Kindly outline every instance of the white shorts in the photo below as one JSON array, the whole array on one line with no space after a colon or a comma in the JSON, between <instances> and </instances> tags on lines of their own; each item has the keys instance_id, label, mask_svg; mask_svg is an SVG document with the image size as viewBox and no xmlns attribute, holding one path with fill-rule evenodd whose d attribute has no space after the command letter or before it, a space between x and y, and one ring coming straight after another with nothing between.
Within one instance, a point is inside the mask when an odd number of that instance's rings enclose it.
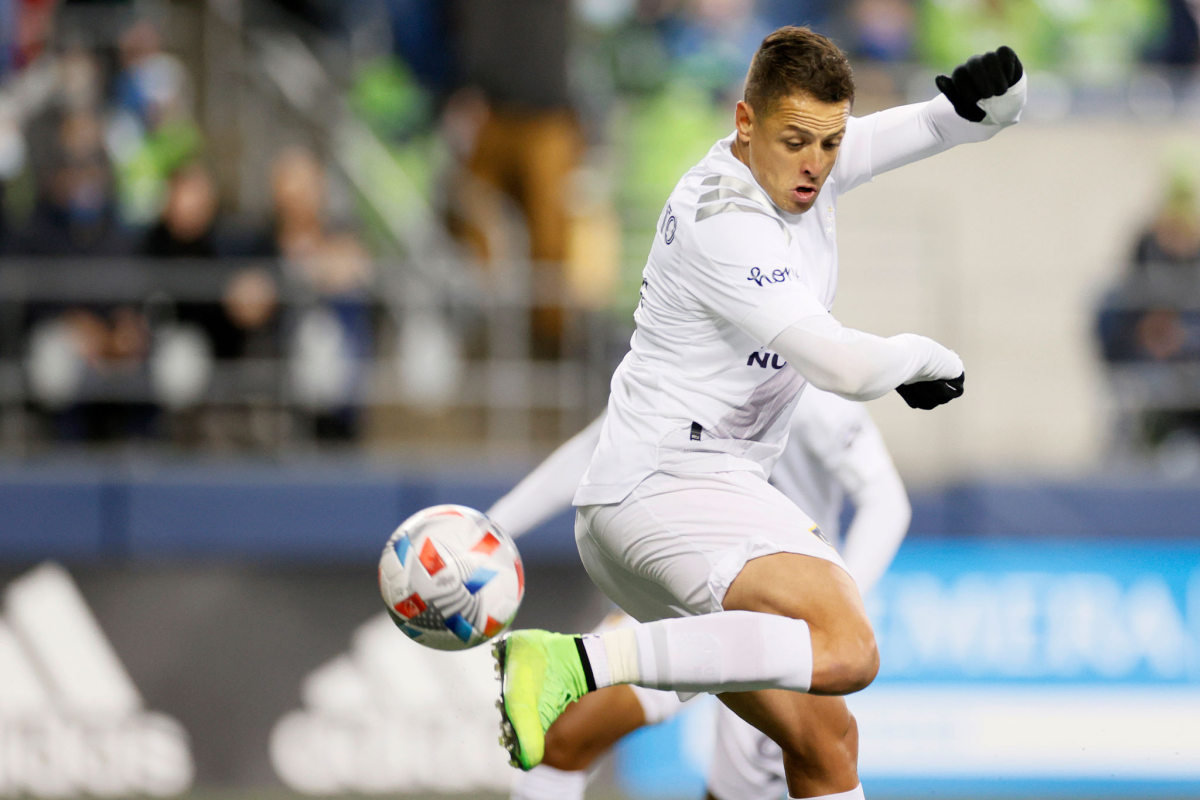
<instances>
[{"instance_id":1,"label":"white shorts","mask_svg":"<svg viewBox=\"0 0 1200 800\"><path fill-rule=\"evenodd\" d=\"M781 492L753 473L741 471L679 475L657 472L642 481L622 503L579 507L576 523L576 540L583 564L593 580L607 596L636 619L643 622L673 617L698 615L722 611L725 592L749 560L781 552L813 556L846 567L837 551L826 541L813 521Z\"/></svg>"},{"instance_id":2,"label":"white shorts","mask_svg":"<svg viewBox=\"0 0 1200 800\"><path fill-rule=\"evenodd\" d=\"M787 796L786 778L784 772L782 750L776 743L721 704L717 710L717 723L716 740L707 782L709 792L718 800L780 800Z\"/></svg>"}]
</instances>

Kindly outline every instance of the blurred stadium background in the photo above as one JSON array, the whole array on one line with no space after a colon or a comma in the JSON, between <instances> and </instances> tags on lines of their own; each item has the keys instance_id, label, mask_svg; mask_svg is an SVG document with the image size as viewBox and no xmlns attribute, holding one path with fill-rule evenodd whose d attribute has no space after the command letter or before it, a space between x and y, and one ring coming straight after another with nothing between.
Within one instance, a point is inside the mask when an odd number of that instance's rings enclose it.
<instances>
[{"instance_id":1,"label":"blurred stadium background","mask_svg":"<svg viewBox=\"0 0 1200 800\"><path fill-rule=\"evenodd\" d=\"M872 797L1200 797L1200 32L1189 0L0 0L0 662L0 796L153 795L207 798L356 794L498 796L510 776L495 741L491 679L477 680L478 654L448 657L415 648L379 619L373 565L384 538L411 511L441 501L486 508L551 449L603 409L609 375L627 345L640 273L660 207L677 178L731 127L731 104L757 41L779 24L809 23L851 52L860 89L856 113L933 96L933 76L974 53L1009 43L1033 76L1026 121L985 148L966 148L886 176L842 201L840 319L878 333L920 331L955 347L970 367L966 397L934 415L910 412L895 395L871 405L913 495L914 525L893 571L870 599L884 658L880 680L852 703L861 721L863 781ZM592 785L596 798L699 798L712 709L701 706L625 745ZM530 586L518 624L581 631L608 608L580 568L566 514L521 540Z\"/></svg>"}]
</instances>

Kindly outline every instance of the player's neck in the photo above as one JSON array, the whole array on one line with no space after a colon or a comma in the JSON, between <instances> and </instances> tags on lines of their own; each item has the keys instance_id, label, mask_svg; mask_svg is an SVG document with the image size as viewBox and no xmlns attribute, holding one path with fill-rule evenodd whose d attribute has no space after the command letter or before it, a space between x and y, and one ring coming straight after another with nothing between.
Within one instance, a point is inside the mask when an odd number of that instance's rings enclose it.
<instances>
[{"instance_id":1,"label":"player's neck","mask_svg":"<svg viewBox=\"0 0 1200 800\"><path fill-rule=\"evenodd\" d=\"M748 145L742 142L739 136L735 136L731 148L732 154L750 170L750 166L748 150Z\"/></svg>"}]
</instances>

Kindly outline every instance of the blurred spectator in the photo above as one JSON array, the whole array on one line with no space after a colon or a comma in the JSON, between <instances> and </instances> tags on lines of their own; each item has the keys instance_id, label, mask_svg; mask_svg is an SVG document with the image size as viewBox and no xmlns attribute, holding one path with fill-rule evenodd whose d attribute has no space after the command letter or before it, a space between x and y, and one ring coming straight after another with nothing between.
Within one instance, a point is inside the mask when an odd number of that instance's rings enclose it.
<instances>
[{"instance_id":1,"label":"blurred spectator","mask_svg":"<svg viewBox=\"0 0 1200 800\"><path fill-rule=\"evenodd\" d=\"M370 256L352 231L328 231L326 216L327 173L312 151L297 145L282 150L271 169L274 206L274 253L281 257L287 275L311 292L315 302L297 311L291 326L292 385L298 399L312 414L313 432L319 439L346 440L358 438L360 408L373 337L368 290L374 276Z\"/></svg>"},{"instance_id":2,"label":"blurred spectator","mask_svg":"<svg viewBox=\"0 0 1200 800\"><path fill-rule=\"evenodd\" d=\"M129 252L129 239L116 218L113 194L113 174L103 146L101 122L91 110L72 110L62 114L53 111L44 121L44 127L53 131L47 163L40 165L45 169L37 176L38 196L32 216L21 231L15 235L10 252L23 255L48 256L114 256Z\"/></svg>"},{"instance_id":3,"label":"blurred spectator","mask_svg":"<svg viewBox=\"0 0 1200 800\"><path fill-rule=\"evenodd\" d=\"M142 254L156 258L174 258L178 257L211 258L217 255L214 239L218 205L217 190L208 172L199 163L193 163L176 171L170 180L167 201L161 217L148 233L142 247Z\"/></svg>"},{"instance_id":4,"label":"blurred spectator","mask_svg":"<svg viewBox=\"0 0 1200 800\"><path fill-rule=\"evenodd\" d=\"M1134 255L1134 264L1141 272L1154 266L1182 267L1193 273L1200 264L1200 209L1197 204L1196 189L1192 181L1182 174L1176 174L1170 181L1167 191L1155 218L1138 239Z\"/></svg>"},{"instance_id":5,"label":"blurred spectator","mask_svg":"<svg viewBox=\"0 0 1200 800\"><path fill-rule=\"evenodd\" d=\"M319 440L354 440L359 434L360 407L366 386L367 368L372 351L373 334L367 290L372 278L371 257L352 232L340 230L323 238L314 254L299 263L305 281L317 294L317 303L301 312L297 321L293 355L293 383L298 397L313 413L314 432Z\"/></svg>"},{"instance_id":6,"label":"blurred spectator","mask_svg":"<svg viewBox=\"0 0 1200 800\"><path fill-rule=\"evenodd\" d=\"M739 94L749 62L764 37L773 30L756 12L755 5L745 0L690 0L666 27L668 45L678 62L678 72L718 95Z\"/></svg>"},{"instance_id":7,"label":"blurred spectator","mask_svg":"<svg viewBox=\"0 0 1200 800\"><path fill-rule=\"evenodd\" d=\"M115 109L107 134L109 147L116 161L122 214L126 221L139 225L152 223L165 201L167 179L174 171L197 155L202 145L202 136L192 118L191 89L186 70L178 58L162 51L158 29L152 22L144 20L135 23L122 34L119 45L121 68L114 81Z\"/></svg>"},{"instance_id":8,"label":"blurred spectator","mask_svg":"<svg viewBox=\"0 0 1200 800\"><path fill-rule=\"evenodd\" d=\"M911 0L858 0L853 5L851 13L855 26L850 49L857 55L866 59L884 62L906 61L912 54L916 13Z\"/></svg>"},{"instance_id":9,"label":"blurred spectator","mask_svg":"<svg viewBox=\"0 0 1200 800\"><path fill-rule=\"evenodd\" d=\"M1200 215L1194 183L1184 172L1177 171L1170 177L1155 217L1139 235L1133 251L1130 273L1106 300L1099 319L1099 331L1106 360L1111 362L1200 360L1200 248Z\"/></svg>"},{"instance_id":10,"label":"blurred spectator","mask_svg":"<svg viewBox=\"0 0 1200 800\"><path fill-rule=\"evenodd\" d=\"M1098 315L1097 330L1105 359L1122 378L1116 384L1119 395L1118 407L1134 409L1125 428L1152 446L1184 435L1190 442L1200 430L1200 398L1192 388L1195 383L1191 370L1200 360L1200 214L1195 183L1186 170L1177 169L1170 177L1154 218L1138 236L1130 270L1120 285L1107 295Z\"/></svg>"},{"instance_id":11,"label":"blurred spectator","mask_svg":"<svg viewBox=\"0 0 1200 800\"><path fill-rule=\"evenodd\" d=\"M533 282L546 296L557 297L562 289L561 265L566 254L568 231L568 178L579 163L583 142L568 91L567 64L571 4L566 0L463 0L461 12L461 50L466 80L481 91L489 109L468 162L468 170L486 187L509 196L524 215L529 237L529 257L535 262ZM500 256L486 232L503 226L503 207L467 185L464 203L473 233L470 240L485 261ZM558 355L563 327L562 309L556 305L546 305L533 309L533 349L538 356L551 357Z\"/></svg>"},{"instance_id":12,"label":"blurred spectator","mask_svg":"<svg viewBox=\"0 0 1200 800\"><path fill-rule=\"evenodd\" d=\"M300 258L315 253L324 233L325 216L326 178L324 168L309 149L299 146L293 146L284 149L275 159L271 174L274 221L273 241L269 247L273 253L288 258Z\"/></svg>"},{"instance_id":13,"label":"blurred spectator","mask_svg":"<svg viewBox=\"0 0 1200 800\"><path fill-rule=\"evenodd\" d=\"M176 318L179 323L196 325L206 334L213 355L219 359L236 359L249 354L272 357L278 356L276 322L276 291L274 278L263 267L236 271L230 275L220 300L179 302L176 306ZM178 258L211 259L220 255L217 240L218 203L216 187L208 171L197 162L177 171L171 178L167 202L160 220L147 234L142 245L141 254L154 258L171 259ZM196 268L205 268L209 265L197 264Z\"/></svg>"},{"instance_id":14,"label":"blurred spectator","mask_svg":"<svg viewBox=\"0 0 1200 800\"><path fill-rule=\"evenodd\" d=\"M1197 8L1191 0L1164 0L1167 18L1164 25L1161 39L1150 53L1152 60L1171 66L1182 67L1193 66L1200 62L1200 28L1197 21Z\"/></svg>"}]
</instances>

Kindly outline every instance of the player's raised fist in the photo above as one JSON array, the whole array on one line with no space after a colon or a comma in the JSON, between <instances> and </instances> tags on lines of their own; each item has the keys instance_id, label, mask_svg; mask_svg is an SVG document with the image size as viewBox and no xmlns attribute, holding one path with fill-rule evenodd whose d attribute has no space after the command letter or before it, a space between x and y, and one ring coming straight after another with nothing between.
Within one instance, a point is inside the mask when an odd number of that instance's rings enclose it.
<instances>
[{"instance_id":1,"label":"player's raised fist","mask_svg":"<svg viewBox=\"0 0 1200 800\"><path fill-rule=\"evenodd\" d=\"M1025 102L1027 81L1020 60L1011 48L1002 45L998 50L971 57L963 64L955 68L950 76L940 75L935 80L937 87L949 99L959 116L972 122L1007 126L1017 122Z\"/></svg>"},{"instance_id":2,"label":"player's raised fist","mask_svg":"<svg viewBox=\"0 0 1200 800\"><path fill-rule=\"evenodd\" d=\"M911 408L930 410L962 395L964 390L965 372L956 378L921 381L899 386L896 390Z\"/></svg>"}]
</instances>

